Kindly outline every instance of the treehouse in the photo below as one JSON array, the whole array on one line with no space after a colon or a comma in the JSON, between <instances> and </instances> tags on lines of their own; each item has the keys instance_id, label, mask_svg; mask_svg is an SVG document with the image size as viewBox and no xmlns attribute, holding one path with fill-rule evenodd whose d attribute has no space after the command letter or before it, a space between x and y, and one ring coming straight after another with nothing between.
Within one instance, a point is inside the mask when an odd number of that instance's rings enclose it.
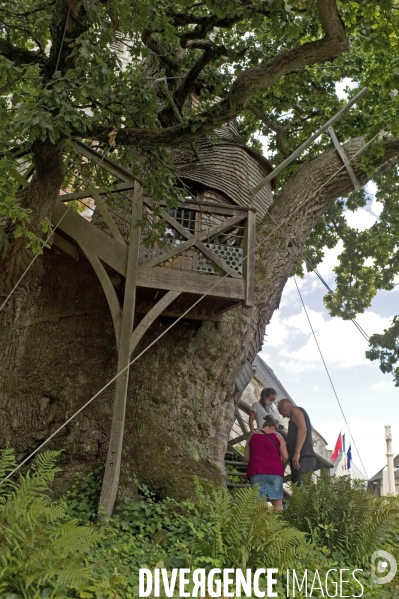
<instances>
[{"instance_id":1,"label":"treehouse","mask_svg":"<svg viewBox=\"0 0 399 599\"><path fill-rule=\"evenodd\" d=\"M57 229L53 241L54 246L75 256L82 252L93 263L93 254L96 258L96 272L103 270L100 282L105 283L105 273L116 288L122 289L126 274L131 218L136 219L132 231L136 246L137 259L135 265L129 264L135 271L135 311L137 315L149 314L160 300L169 292L173 292L162 303L163 311L157 310L157 315L203 320L218 320L221 314L239 305L250 308L253 304L255 228L257 219L261 220L272 201L271 185L266 186L252 200L249 190L271 172L271 166L263 157L252 150L226 137L216 144L202 139L198 146L200 162L192 157L191 153L178 153L175 163L184 186L185 201L171 210L145 196L140 199L140 206L131 206L138 201L132 192L137 181L131 173L92 148L81 143L75 145L85 160L93 161L115 178L111 186L100 188L87 184L85 190L60 195L52 220ZM81 200L91 198L95 210L91 222L64 206L72 200ZM162 234L151 243L160 220L164 221ZM118 198L129 206L122 211L118 204Z\"/></svg>"},{"instance_id":2,"label":"treehouse","mask_svg":"<svg viewBox=\"0 0 399 599\"><path fill-rule=\"evenodd\" d=\"M184 200L172 209L144 195L141 183L131 172L94 148L79 142L75 143L71 172L78 173L84 183L83 188L60 193L52 214L52 221L56 229L52 238L52 251L67 253L75 259L88 259L98 277L109 305L114 326L118 352L118 364L115 388L115 400L109 448L100 503L106 516L111 515L118 485L123 436L128 377L132 354L141 338L158 317L167 317L218 321L223 313L237 306L252 307L254 300L254 257L256 221L262 219L272 201L271 186L266 184L253 200L249 191L272 171L270 164L259 154L242 144L230 126L218 132L216 140L201 139L194 151L174 151L173 161L181 182ZM96 184L85 175L94 166L103 176L104 185ZM84 202L84 212L80 214L72 208L71 202Z\"/></svg>"}]
</instances>

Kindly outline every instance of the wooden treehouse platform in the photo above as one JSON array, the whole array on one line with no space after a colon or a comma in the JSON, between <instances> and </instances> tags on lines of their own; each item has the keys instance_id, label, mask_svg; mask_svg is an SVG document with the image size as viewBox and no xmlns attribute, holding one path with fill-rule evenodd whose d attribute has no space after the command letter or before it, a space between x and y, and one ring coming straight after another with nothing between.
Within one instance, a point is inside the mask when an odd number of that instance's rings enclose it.
<instances>
[{"instance_id":1,"label":"wooden treehouse platform","mask_svg":"<svg viewBox=\"0 0 399 599\"><path fill-rule=\"evenodd\" d=\"M158 315L178 317L184 314L186 318L205 320L217 320L220 315L238 305L253 306L254 273L254 253L256 216L253 208L192 199L180 203L176 208L167 210L165 204L158 207L151 198L141 195L140 204L134 216L136 222L141 222L142 226L133 228L133 237L137 237L137 264L135 277L136 295L136 313L146 315L151 313L162 299L162 311ZM59 249L76 257L81 252L93 263L93 255L99 260L102 267L97 263L97 274L104 269L109 277L122 288L127 275L128 235L121 234L121 227L127 229L131 228L133 203L138 201L132 192L137 181L131 173L83 144L77 144L78 148L87 159L92 159L117 178L111 186L99 189L89 186L75 193L61 194L52 214L52 220L57 229L53 242ZM98 226L64 205L72 200L92 200L96 210L102 217ZM148 243L154 222L161 219L165 221L165 231L153 246ZM122 200L129 210L111 213L106 202L107 197L116 203ZM103 272L100 281L106 283ZM199 303L195 302L206 293Z\"/></svg>"}]
</instances>

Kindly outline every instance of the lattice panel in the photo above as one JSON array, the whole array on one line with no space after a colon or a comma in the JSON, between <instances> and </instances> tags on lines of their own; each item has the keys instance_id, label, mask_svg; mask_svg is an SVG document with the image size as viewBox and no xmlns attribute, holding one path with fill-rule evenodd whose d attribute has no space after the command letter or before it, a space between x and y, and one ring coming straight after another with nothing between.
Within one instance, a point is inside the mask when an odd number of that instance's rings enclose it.
<instances>
[{"instance_id":1,"label":"lattice panel","mask_svg":"<svg viewBox=\"0 0 399 599\"><path fill-rule=\"evenodd\" d=\"M142 264L149 260L166 252L180 243L180 241L173 238L161 238L161 246L152 247L148 247L143 244L139 245L139 252L138 263Z\"/></svg>"},{"instance_id":2,"label":"lattice panel","mask_svg":"<svg viewBox=\"0 0 399 599\"><path fill-rule=\"evenodd\" d=\"M221 258L232 268L238 273L242 275L242 262L244 253L242 248L232 247L224 245L219 245L209 243L205 245L217 256ZM202 272L211 272L207 264L204 268L200 266L199 271ZM204 258L204 262L209 263L212 268L213 264Z\"/></svg>"}]
</instances>

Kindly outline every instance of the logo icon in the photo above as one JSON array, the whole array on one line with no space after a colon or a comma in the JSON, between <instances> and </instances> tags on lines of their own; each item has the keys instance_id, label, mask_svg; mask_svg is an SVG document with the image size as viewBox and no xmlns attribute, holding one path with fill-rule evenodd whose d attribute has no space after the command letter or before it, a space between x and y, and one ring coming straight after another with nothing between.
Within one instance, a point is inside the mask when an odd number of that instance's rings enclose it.
<instances>
[{"instance_id":1,"label":"logo icon","mask_svg":"<svg viewBox=\"0 0 399 599\"><path fill-rule=\"evenodd\" d=\"M397 563L394 557L387 551L380 550L373 553L371 560L371 576L373 581L378 584L385 584L392 581L396 574L397 570ZM385 573L382 577L381 575Z\"/></svg>"}]
</instances>

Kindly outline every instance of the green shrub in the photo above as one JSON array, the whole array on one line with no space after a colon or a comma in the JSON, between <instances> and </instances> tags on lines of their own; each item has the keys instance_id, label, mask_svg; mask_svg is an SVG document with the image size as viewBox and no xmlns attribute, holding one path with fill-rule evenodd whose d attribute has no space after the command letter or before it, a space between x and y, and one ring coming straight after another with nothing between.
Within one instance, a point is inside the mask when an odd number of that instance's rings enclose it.
<instances>
[{"instance_id":1,"label":"green shrub","mask_svg":"<svg viewBox=\"0 0 399 599\"><path fill-rule=\"evenodd\" d=\"M351 481L350 477L323 477L314 482L310 477L306 477L301 487L293 486L289 507L284 514L287 521L301 531L307 533L315 546L327 549L331 554L343 559L348 566L352 564L358 567L370 563L370 558L373 552L381 548L387 541L399 514L399 503L396 499L378 498L369 493L358 483Z\"/></svg>"}]
</instances>

